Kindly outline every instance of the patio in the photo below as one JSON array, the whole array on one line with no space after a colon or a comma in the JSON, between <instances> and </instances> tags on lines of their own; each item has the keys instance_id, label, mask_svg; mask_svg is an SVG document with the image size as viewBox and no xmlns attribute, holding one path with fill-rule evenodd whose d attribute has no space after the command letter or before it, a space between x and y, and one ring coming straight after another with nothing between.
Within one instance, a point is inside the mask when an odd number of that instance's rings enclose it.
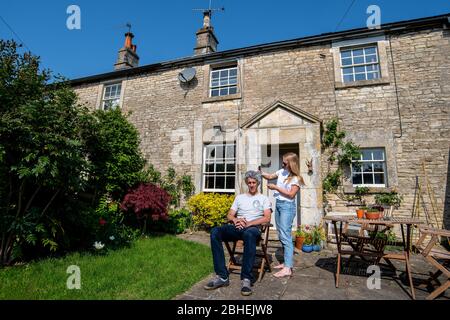
<instances>
[{"instance_id":1,"label":"patio","mask_svg":"<svg viewBox=\"0 0 450 320\"><path fill-rule=\"evenodd\" d=\"M397 269L397 273L382 265L381 272L381 289L368 290L367 283L368 275L365 271L368 265L363 262L353 261L348 268L346 265L347 259L343 259L344 267L341 271L340 288L335 288L336 250L330 247L319 252L308 253L296 252L293 278L280 279L274 278L268 271L264 276L261 282L256 282L253 288L253 294L247 298L240 295L240 281L238 272L232 273L230 277L230 286L212 291L207 291L202 288L213 274L194 285L191 289L175 298L181 300L290 300L410 300L408 281L405 272L404 262L392 261ZM417 300L423 300L429 293L424 286L418 287L420 279L426 279L432 269L419 255L411 255L411 261L412 273L414 281ZM197 232L192 234L185 234L178 236L183 239L209 245L209 234L202 232ZM270 241L269 252L275 266L278 260L282 256L278 241ZM450 300L450 291L443 295L437 300Z\"/></svg>"}]
</instances>

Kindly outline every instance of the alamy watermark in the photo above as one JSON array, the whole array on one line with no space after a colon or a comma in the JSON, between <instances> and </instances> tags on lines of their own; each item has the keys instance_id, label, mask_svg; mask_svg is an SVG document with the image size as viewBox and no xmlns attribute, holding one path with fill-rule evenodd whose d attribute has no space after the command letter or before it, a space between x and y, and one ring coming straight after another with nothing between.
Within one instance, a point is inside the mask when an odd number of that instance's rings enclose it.
<instances>
[{"instance_id":1,"label":"alamy watermark","mask_svg":"<svg viewBox=\"0 0 450 320\"><path fill-rule=\"evenodd\" d=\"M81 288L81 271L79 266L75 265L72 265L67 268L66 273L70 274L66 282L67 289L71 290L75 289L80 290Z\"/></svg>"},{"instance_id":2,"label":"alamy watermark","mask_svg":"<svg viewBox=\"0 0 450 320\"><path fill-rule=\"evenodd\" d=\"M370 290L377 289L377 290L381 289L381 271L379 266L377 265L372 265L367 268L367 274L371 274L367 280L366 284L368 289Z\"/></svg>"},{"instance_id":3,"label":"alamy watermark","mask_svg":"<svg viewBox=\"0 0 450 320\"><path fill-rule=\"evenodd\" d=\"M77 5L71 5L67 7L66 13L70 15L67 19L66 21L66 25L69 30L80 30L81 28L81 10L79 6Z\"/></svg>"},{"instance_id":4,"label":"alamy watermark","mask_svg":"<svg viewBox=\"0 0 450 320\"><path fill-rule=\"evenodd\" d=\"M367 20L367 27L370 29L380 29L381 27L381 10L379 6L377 5L370 5L367 9L366 13L370 15Z\"/></svg>"}]
</instances>

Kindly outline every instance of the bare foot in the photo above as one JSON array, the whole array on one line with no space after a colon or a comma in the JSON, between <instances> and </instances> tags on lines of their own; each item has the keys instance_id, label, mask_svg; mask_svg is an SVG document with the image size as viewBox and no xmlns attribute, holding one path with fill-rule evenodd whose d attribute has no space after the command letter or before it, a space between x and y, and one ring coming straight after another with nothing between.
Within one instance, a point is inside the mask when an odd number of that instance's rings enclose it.
<instances>
[{"instance_id":1,"label":"bare foot","mask_svg":"<svg viewBox=\"0 0 450 320\"><path fill-rule=\"evenodd\" d=\"M288 268L286 267L284 268L280 271L274 274L273 276L277 278L291 277L292 275L292 273L291 268Z\"/></svg>"},{"instance_id":2,"label":"bare foot","mask_svg":"<svg viewBox=\"0 0 450 320\"><path fill-rule=\"evenodd\" d=\"M283 269L284 268L284 264L279 264L279 265L272 267L275 269Z\"/></svg>"}]
</instances>

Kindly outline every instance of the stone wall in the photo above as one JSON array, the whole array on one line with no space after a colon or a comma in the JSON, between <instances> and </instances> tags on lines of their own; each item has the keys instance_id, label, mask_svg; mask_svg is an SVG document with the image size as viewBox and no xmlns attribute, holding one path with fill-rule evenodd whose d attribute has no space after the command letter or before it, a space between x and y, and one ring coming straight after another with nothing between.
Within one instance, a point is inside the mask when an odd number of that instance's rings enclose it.
<instances>
[{"instance_id":1,"label":"stone wall","mask_svg":"<svg viewBox=\"0 0 450 320\"><path fill-rule=\"evenodd\" d=\"M449 81L450 69L450 46L448 30L428 30L412 34L408 33L393 36L391 40L394 65L388 48L390 84L374 87L367 87L336 90L337 104L343 127L354 141L362 146L382 146L386 148L390 185L404 195L404 204L396 214L410 216L412 211L415 186L415 176L418 175L424 192L428 210L433 211L426 190L426 186L422 167L424 162L432 193L436 197L438 219L440 223L444 216L444 200L446 196L448 202L448 169L450 138L450 119L449 115L450 97ZM395 89L394 66L397 83L402 130L400 132L400 123ZM345 203L337 201L334 205L341 209ZM424 218L424 211L421 207L421 214ZM448 221L448 208L446 213Z\"/></svg>"},{"instance_id":2,"label":"stone wall","mask_svg":"<svg viewBox=\"0 0 450 320\"><path fill-rule=\"evenodd\" d=\"M443 218L444 200L447 196L447 220L449 216L450 199L448 183L450 127L449 107L450 103L450 47L448 30L436 29L394 35L385 42L390 82L358 87L342 87L335 89L334 61L331 44L310 46L242 56L237 59L240 74L241 94L239 100L205 99L209 65L190 65L198 70L195 83L188 86L181 85L177 77L182 68L142 74L129 77L123 81L124 91L122 109L133 112L129 119L137 126L142 139L141 146L145 157L160 170L164 170L170 165L174 146L181 141L176 133L189 132L191 136L190 145L194 150L194 124L201 125L197 132L204 131L218 125L233 133L237 133L241 124L275 101L282 100L326 122L334 117L339 117L341 125L351 139L362 146L372 146L385 147L389 174L389 187L395 187L404 197L405 201L398 213L407 216L411 214L414 192L415 175L421 176L421 165L424 160L430 184L437 201L440 220ZM101 94L101 83L96 83L76 88L81 100L95 108L99 106ZM189 160L176 166L177 172L194 175L199 191L201 174L201 161L196 163L193 149ZM343 211L355 210L336 197L330 197L331 210ZM326 159L322 159L318 174L323 175L327 165ZM397 84L398 107L395 80Z\"/></svg>"}]
</instances>

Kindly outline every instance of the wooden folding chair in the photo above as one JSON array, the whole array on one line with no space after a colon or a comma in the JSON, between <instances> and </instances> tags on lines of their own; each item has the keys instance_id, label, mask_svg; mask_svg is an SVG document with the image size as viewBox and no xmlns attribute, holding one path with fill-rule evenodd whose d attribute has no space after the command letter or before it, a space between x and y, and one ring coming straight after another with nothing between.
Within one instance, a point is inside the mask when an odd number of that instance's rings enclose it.
<instances>
[{"instance_id":1,"label":"wooden folding chair","mask_svg":"<svg viewBox=\"0 0 450 320\"><path fill-rule=\"evenodd\" d=\"M272 227L272 224L268 223L260 226L261 228L261 236L258 240L256 246L256 258L261 258L261 262L259 264L255 264L252 268L257 268L258 272L258 281L261 281L264 274L267 268L271 273L271 263L267 251L269 236L270 227ZM244 245L242 240L238 240L240 241L226 242L225 241L225 245L228 251L230 257L228 265L228 268L231 273L234 270L241 270L242 264L238 263L236 257L240 255L242 259Z\"/></svg>"},{"instance_id":2,"label":"wooden folding chair","mask_svg":"<svg viewBox=\"0 0 450 320\"><path fill-rule=\"evenodd\" d=\"M433 286L433 281L439 286L429 295L425 298L428 300L434 299L450 287L450 252L444 248L440 248L436 245L439 243L439 236L450 238L450 230L435 229L428 227L419 228L420 232L420 237L415 247L428 262L438 269L436 272L431 274L430 278L427 279L427 284ZM443 274L446 278L446 282L442 283L438 280L438 277ZM426 241L427 237L431 239L427 243Z\"/></svg>"}]
</instances>

